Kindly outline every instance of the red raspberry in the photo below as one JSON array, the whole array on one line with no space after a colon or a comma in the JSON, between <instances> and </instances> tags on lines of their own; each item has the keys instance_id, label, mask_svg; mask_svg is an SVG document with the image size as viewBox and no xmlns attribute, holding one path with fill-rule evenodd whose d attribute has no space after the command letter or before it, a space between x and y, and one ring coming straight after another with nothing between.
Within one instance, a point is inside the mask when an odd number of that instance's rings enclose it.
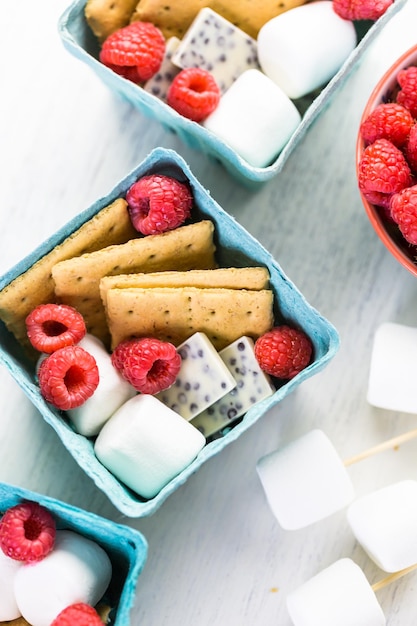
<instances>
[{"instance_id":1,"label":"red raspberry","mask_svg":"<svg viewBox=\"0 0 417 626\"><path fill-rule=\"evenodd\" d=\"M69 606L62 610L56 618L52 621L51 626L103 626L103 622L95 609L91 606L83 602L79 602Z\"/></svg>"},{"instance_id":2,"label":"red raspberry","mask_svg":"<svg viewBox=\"0 0 417 626\"><path fill-rule=\"evenodd\" d=\"M401 88L396 97L396 101L401 104L410 111L411 115L415 118L417 118L417 67L412 66L400 71L397 76L397 81Z\"/></svg>"},{"instance_id":3,"label":"red raspberry","mask_svg":"<svg viewBox=\"0 0 417 626\"><path fill-rule=\"evenodd\" d=\"M366 144L370 144L374 142L378 139L384 138L390 141L397 147L401 148L406 142L411 129L414 124L414 120L409 110L397 103L390 102L378 105L362 123L360 127L360 132L362 137Z\"/></svg>"},{"instance_id":4,"label":"red raspberry","mask_svg":"<svg viewBox=\"0 0 417 626\"><path fill-rule=\"evenodd\" d=\"M390 206L392 219L396 222L403 236L407 242L413 245L417 245L417 185L413 186L403 190L397 194L393 195Z\"/></svg>"},{"instance_id":5,"label":"red raspberry","mask_svg":"<svg viewBox=\"0 0 417 626\"><path fill-rule=\"evenodd\" d=\"M291 379L309 364L313 350L312 344L308 336L302 331L286 325L282 325L274 328L257 339L255 343L255 356L262 370L274 377L281 379Z\"/></svg>"},{"instance_id":6,"label":"red raspberry","mask_svg":"<svg viewBox=\"0 0 417 626\"><path fill-rule=\"evenodd\" d=\"M358 184L361 193L368 201L381 206L386 206L391 196L412 184L412 177L410 169L402 152L388 140L384 139L379 139L364 149L358 165ZM379 197L379 203L375 202Z\"/></svg>"},{"instance_id":7,"label":"red raspberry","mask_svg":"<svg viewBox=\"0 0 417 626\"><path fill-rule=\"evenodd\" d=\"M189 119L197 122L201 122L211 113L215 110L219 103L221 94L218 86L214 78L208 71L201 68L187 68L180 71L174 78L169 88L167 95L167 103L180 114Z\"/></svg>"},{"instance_id":8,"label":"red raspberry","mask_svg":"<svg viewBox=\"0 0 417 626\"><path fill-rule=\"evenodd\" d=\"M111 358L114 366L131 385L138 391L145 394L155 394L171 386L175 381L181 366L181 358L174 345L168 342L164 342L155 338L142 338L123 341L115 348Z\"/></svg>"},{"instance_id":9,"label":"red raspberry","mask_svg":"<svg viewBox=\"0 0 417 626\"><path fill-rule=\"evenodd\" d=\"M412 171L417 175L417 123L411 129L406 145L404 150L407 161Z\"/></svg>"},{"instance_id":10,"label":"red raspberry","mask_svg":"<svg viewBox=\"0 0 417 626\"><path fill-rule=\"evenodd\" d=\"M168 176L156 174L143 177L131 186L126 195L130 217L134 228L145 235L156 234L177 228L190 216L193 199L191 191L188 185Z\"/></svg>"},{"instance_id":11,"label":"red raspberry","mask_svg":"<svg viewBox=\"0 0 417 626\"><path fill-rule=\"evenodd\" d=\"M26 326L28 338L33 347L40 352L51 353L60 348L78 343L86 334L86 328L84 320L81 314L74 308L70 306L61 304L43 304L35 308L26 318Z\"/></svg>"},{"instance_id":12,"label":"red raspberry","mask_svg":"<svg viewBox=\"0 0 417 626\"><path fill-rule=\"evenodd\" d=\"M38 371L39 384L41 393L47 402L64 411L80 406L92 395L98 386L99 378L99 371L94 357L79 346L67 346L56 351L43 360L40 365Z\"/></svg>"},{"instance_id":13,"label":"red raspberry","mask_svg":"<svg viewBox=\"0 0 417 626\"><path fill-rule=\"evenodd\" d=\"M137 82L148 81L159 69L165 54L165 39L161 31L153 23L137 21L117 30L107 37L102 46L99 56L101 62L116 72L131 80L138 78ZM129 69L135 67L137 75Z\"/></svg>"},{"instance_id":14,"label":"red raspberry","mask_svg":"<svg viewBox=\"0 0 417 626\"><path fill-rule=\"evenodd\" d=\"M50 512L44 507L34 502L24 502L7 509L0 521L0 547L5 554L12 559L28 563L40 561L52 551L55 542L56 530L55 520Z\"/></svg>"},{"instance_id":15,"label":"red raspberry","mask_svg":"<svg viewBox=\"0 0 417 626\"><path fill-rule=\"evenodd\" d=\"M394 0L333 0L333 8L338 15L344 19L351 20L368 20L375 21L384 14L391 4L392 5Z\"/></svg>"}]
</instances>

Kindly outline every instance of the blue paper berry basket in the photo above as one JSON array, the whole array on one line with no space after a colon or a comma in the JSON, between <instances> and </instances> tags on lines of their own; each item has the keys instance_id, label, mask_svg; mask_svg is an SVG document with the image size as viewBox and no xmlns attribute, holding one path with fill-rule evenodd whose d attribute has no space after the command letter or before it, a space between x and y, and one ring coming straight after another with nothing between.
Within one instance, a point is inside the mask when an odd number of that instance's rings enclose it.
<instances>
[{"instance_id":1,"label":"blue paper berry basket","mask_svg":"<svg viewBox=\"0 0 417 626\"><path fill-rule=\"evenodd\" d=\"M95 542L103 548L109 557L112 564L112 578L110 584L103 600L110 610L108 623L112 626L130 626L130 613L134 603L138 579L145 565L147 557L148 546L146 540L140 532L126 526L115 523L90 512L75 507L56 499L27 490L23 488L0 482L0 517L9 508L26 501L36 502L50 511L54 517L58 529L71 530Z\"/></svg>"},{"instance_id":2,"label":"blue paper berry basket","mask_svg":"<svg viewBox=\"0 0 417 626\"><path fill-rule=\"evenodd\" d=\"M214 223L217 260L220 266L239 267L260 265L268 268L270 275L270 284L275 296L275 323L285 322L302 328L312 340L314 348L314 357L310 365L291 380L278 386L273 395L253 405L247 412L241 421L222 436L207 443L194 461L170 482L153 498L146 500L134 493L119 481L99 462L94 453L93 440L76 433L63 413L55 409L44 400L36 383L34 366L25 356L21 346L7 329L4 323L0 321L0 360L37 408L44 419L56 432L64 445L79 465L122 513L130 517L143 517L153 514L162 503L208 460L218 454L228 445L259 420L265 413L298 387L301 383L321 370L335 354L339 346L339 336L335 328L310 305L296 287L284 273L272 255L211 197L210 193L199 183L182 157L172 150L157 147L107 195L81 213L0 278L0 291L6 287L103 208L119 197L124 197L129 187L140 177L154 173L160 173L173 176L190 184L194 198L194 214L196 220L209 219Z\"/></svg>"},{"instance_id":3,"label":"blue paper berry basket","mask_svg":"<svg viewBox=\"0 0 417 626\"><path fill-rule=\"evenodd\" d=\"M159 120L165 128L176 133L187 146L201 151L222 164L228 172L242 184L249 188L256 188L275 177L283 168L288 158L303 138L313 123L330 102L332 97L360 62L364 52L375 37L407 0L396 0L376 22L364 21L354 22L357 33L357 46L334 77L321 90L317 90L295 102L302 116L302 120L275 161L265 167L253 167L225 143L201 125L183 117L161 100L133 83L119 76L98 61L99 45L85 20L84 11L86 0L75 0L60 17L58 25L59 33L64 46L72 54L90 67L93 72L115 93L130 103L144 115Z\"/></svg>"}]
</instances>

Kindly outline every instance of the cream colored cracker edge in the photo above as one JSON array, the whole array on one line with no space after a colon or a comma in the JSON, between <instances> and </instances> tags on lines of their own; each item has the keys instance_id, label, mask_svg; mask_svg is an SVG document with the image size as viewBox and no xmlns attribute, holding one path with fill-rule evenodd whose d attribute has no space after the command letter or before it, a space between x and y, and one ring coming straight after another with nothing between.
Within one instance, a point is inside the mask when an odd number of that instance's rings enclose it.
<instances>
[{"instance_id":1,"label":"cream colored cracker edge","mask_svg":"<svg viewBox=\"0 0 417 626\"><path fill-rule=\"evenodd\" d=\"M230 267L205 270L171 271L112 276L103 277L100 282L100 296L105 307L108 289L116 288L139 287L143 288L164 287L183 287L192 286L202 288L220 288L239 289L260 290L268 288L270 275L268 269L264 267L245 267L239 268Z\"/></svg>"},{"instance_id":2,"label":"cream colored cracker edge","mask_svg":"<svg viewBox=\"0 0 417 626\"><path fill-rule=\"evenodd\" d=\"M129 24L133 12L137 4L137 0L88 0L85 6L84 13L87 23L101 44L110 35L117 30Z\"/></svg>"}]
</instances>

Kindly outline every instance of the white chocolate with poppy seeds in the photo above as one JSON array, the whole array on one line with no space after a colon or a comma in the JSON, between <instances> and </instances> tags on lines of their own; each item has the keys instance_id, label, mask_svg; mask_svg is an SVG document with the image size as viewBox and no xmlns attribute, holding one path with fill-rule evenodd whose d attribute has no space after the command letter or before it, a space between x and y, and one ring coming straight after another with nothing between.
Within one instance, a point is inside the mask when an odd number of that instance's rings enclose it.
<instances>
[{"instance_id":1,"label":"white chocolate with poppy seeds","mask_svg":"<svg viewBox=\"0 0 417 626\"><path fill-rule=\"evenodd\" d=\"M181 367L174 384L167 389L158 393L156 397L167 406L187 420L190 420L236 387L236 381L212 344L204 333L197 332L177 348L182 360Z\"/></svg>"},{"instance_id":2,"label":"white chocolate with poppy seeds","mask_svg":"<svg viewBox=\"0 0 417 626\"><path fill-rule=\"evenodd\" d=\"M224 93L244 70L253 68L260 69L257 56L257 44L255 40L209 7L205 7L200 10L182 39L172 58L173 63L181 68L199 67L211 73L215 80L221 92Z\"/></svg>"},{"instance_id":3,"label":"white chocolate with poppy seeds","mask_svg":"<svg viewBox=\"0 0 417 626\"><path fill-rule=\"evenodd\" d=\"M236 382L236 386L229 392L198 415L192 420L192 424L200 430L207 438L221 429L231 424L245 413L252 406L263 399L272 395L275 391L269 376L262 371L254 354L254 341L249 337L241 337L218 353L220 357L226 365Z\"/></svg>"}]
</instances>

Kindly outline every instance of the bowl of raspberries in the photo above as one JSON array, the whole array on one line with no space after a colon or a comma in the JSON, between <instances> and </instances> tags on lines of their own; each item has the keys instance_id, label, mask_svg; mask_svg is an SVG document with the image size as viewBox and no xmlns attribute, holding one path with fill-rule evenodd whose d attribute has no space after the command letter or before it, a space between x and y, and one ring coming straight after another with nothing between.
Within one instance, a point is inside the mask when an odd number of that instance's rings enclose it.
<instances>
[{"instance_id":1,"label":"bowl of raspberries","mask_svg":"<svg viewBox=\"0 0 417 626\"><path fill-rule=\"evenodd\" d=\"M400 56L381 78L373 90L362 114L357 143L356 165L359 191L368 217L377 234L388 250L408 271L417 276L417 101L417 45L413 47Z\"/></svg>"}]
</instances>

